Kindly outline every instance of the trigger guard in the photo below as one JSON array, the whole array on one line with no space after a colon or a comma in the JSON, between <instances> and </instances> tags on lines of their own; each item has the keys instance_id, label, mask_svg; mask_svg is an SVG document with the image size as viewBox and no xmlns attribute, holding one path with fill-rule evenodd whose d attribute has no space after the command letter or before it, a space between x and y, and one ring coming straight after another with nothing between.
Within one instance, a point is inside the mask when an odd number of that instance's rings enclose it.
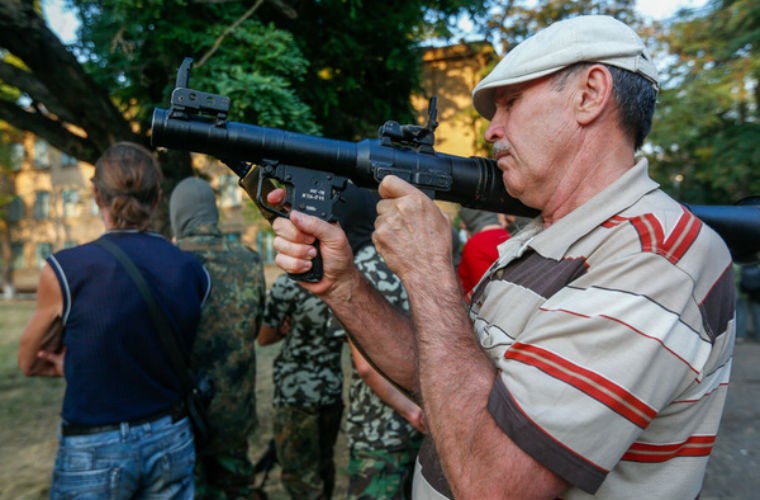
<instances>
[{"instance_id":1,"label":"trigger guard","mask_svg":"<svg viewBox=\"0 0 760 500\"><path fill-rule=\"evenodd\" d=\"M263 201L262 192L262 188L264 177L264 171L259 169L259 181L257 184L256 202L259 207L275 217L280 217L284 218L289 219L289 214L278 210L270 206ZM274 219L272 218L270 222Z\"/></svg>"}]
</instances>

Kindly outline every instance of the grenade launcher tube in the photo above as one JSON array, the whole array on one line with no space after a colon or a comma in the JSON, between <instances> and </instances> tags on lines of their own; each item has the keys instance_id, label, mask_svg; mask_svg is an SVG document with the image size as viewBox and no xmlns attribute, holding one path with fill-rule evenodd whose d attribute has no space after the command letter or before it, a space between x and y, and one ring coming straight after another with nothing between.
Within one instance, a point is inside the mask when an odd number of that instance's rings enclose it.
<instances>
[{"instance_id":1,"label":"grenade launcher tube","mask_svg":"<svg viewBox=\"0 0 760 500\"><path fill-rule=\"evenodd\" d=\"M396 175L420 188L435 199L457 203L472 208L535 217L537 211L524 205L505 192L500 173L492 160L479 157L468 158L438 153L420 153L413 150L382 145L379 140L365 139L356 143L320 137L237 122L225 122L221 127L211 121L194 117L190 120L172 117L170 110L155 108L153 116L151 145L212 155L220 159L258 163L264 160L275 160L283 164L331 173L349 178L359 187L376 188L384 176L391 174Z\"/></svg>"},{"instance_id":2,"label":"grenade launcher tube","mask_svg":"<svg viewBox=\"0 0 760 500\"><path fill-rule=\"evenodd\" d=\"M376 188L385 175L394 174L413 184L435 199L457 203L471 208L531 217L539 214L536 210L526 206L505 192L500 171L493 160L480 157L462 157L438 153L421 153L414 150L384 145L377 139L365 139L355 143L236 122L226 122L218 126L211 118L194 116L190 119L175 116L168 110L156 108L153 115L152 128L152 146L209 154L223 160L231 160L257 164L264 160L272 160L284 164L347 177L360 187ZM686 205L690 210L719 233L726 242L736 261L754 261L760 251L760 207L754 202L749 205ZM246 173L237 172L241 178Z\"/></svg>"}]
</instances>

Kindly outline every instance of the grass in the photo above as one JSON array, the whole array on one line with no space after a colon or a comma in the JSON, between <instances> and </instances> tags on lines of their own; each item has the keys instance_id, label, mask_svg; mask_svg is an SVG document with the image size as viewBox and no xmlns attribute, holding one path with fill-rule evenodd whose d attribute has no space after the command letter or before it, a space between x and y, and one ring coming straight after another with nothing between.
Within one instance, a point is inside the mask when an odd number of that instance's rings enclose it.
<instances>
[{"instance_id":1,"label":"grass","mask_svg":"<svg viewBox=\"0 0 760 500\"><path fill-rule=\"evenodd\" d=\"M33 301L0 302L0 499L24 499L47 498L51 471L57 445L56 428L65 383L60 379L44 378L28 378L22 375L16 364L16 355L18 347L18 339L35 306Z\"/></svg>"},{"instance_id":2,"label":"grass","mask_svg":"<svg viewBox=\"0 0 760 500\"><path fill-rule=\"evenodd\" d=\"M48 498L50 479L57 447L56 435L65 384L61 378L29 378L22 375L17 367L16 358L19 336L34 310L35 304L32 300L0 301L0 500L32 500ZM272 433L271 399L272 395L272 362L279 350L279 344L271 347L257 348L257 402L260 425L258 431L251 438L251 455L255 461L265 450ZM346 489L347 447L344 433L340 432L335 450L337 472L335 498L344 497ZM279 468L275 468L270 475L265 488L271 500L288 499L279 482ZM348 377L348 355L344 354L344 372ZM257 484L264 478L256 477Z\"/></svg>"}]
</instances>

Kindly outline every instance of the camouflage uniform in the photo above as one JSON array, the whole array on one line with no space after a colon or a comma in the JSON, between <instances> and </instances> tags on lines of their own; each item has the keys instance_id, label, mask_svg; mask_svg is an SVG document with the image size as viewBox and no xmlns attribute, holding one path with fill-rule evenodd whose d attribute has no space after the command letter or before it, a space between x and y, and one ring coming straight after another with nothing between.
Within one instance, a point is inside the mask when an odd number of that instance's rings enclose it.
<instances>
[{"instance_id":1,"label":"camouflage uniform","mask_svg":"<svg viewBox=\"0 0 760 500\"><path fill-rule=\"evenodd\" d=\"M179 247L194 254L202 261L212 278L213 288L204 308L192 356L193 365L213 377L216 392L209 410L215 433L212 443L197 457L196 472L196 498L252 498L253 466L248 454L248 438L257 426L255 391L256 368L255 351L255 340L263 310L266 291L262 263L257 253L238 242L225 240L215 224L202 224L192 228L176 242Z\"/></svg>"},{"instance_id":2,"label":"camouflage uniform","mask_svg":"<svg viewBox=\"0 0 760 500\"><path fill-rule=\"evenodd\" d=\"M342 339L329 336L326 328L329 311L324 303L285 275L280 275L269 290L263 323L276 329L288 318L291 327L285 336L281 351L273 363L274 397L273 395L275 440L283 485L293 499L330 498L334 487L335 470L333 452L342 414L342 370L341 363Z\"/></svg>"},{"instance_id":3,"label":"camouflage uniform","mask_svg":"<svg viewBox=\"0 0 760 500\"><path fill-rule=\"evenodd\" d=\"M422 441L422 434L390 407L386 405L358 375L354 369L349 393L349 406L346 429L349 447L349 476L348 499L411 499L411 484L416 456ZM409 311L408 297L399 279L390 270L372 245L367 245L356 254L355 263L365 276L392 304L405 311ZM331 316L330 327L334 334L345 336L345 332L335 319Z\"/></svg>"}]
</instances>

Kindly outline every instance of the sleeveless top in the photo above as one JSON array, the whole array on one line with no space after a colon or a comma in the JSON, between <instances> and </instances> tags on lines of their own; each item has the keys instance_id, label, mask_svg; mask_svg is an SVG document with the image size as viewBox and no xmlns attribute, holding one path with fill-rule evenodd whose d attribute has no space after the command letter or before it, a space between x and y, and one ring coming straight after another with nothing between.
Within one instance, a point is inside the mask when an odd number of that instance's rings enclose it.
<instances>
[{"instance_id":1,"label":"sleeveless top","mask_svg":"<svg viewBox=\"0 0 760 500\"><path fill-rule=\"evenodd\" d=\"M89 243L55 253L47 259L56 274L63 296L63 342L67 350L64 365L66 384L62 415L65 421L82 425L104 425L145 417L168 409L181 398L181 384L173 370L143 299L135 284L115 257L98 245ZM141 272L175 333L179 333L180 343L187 356L192 345L200 318L201 307L211 287L207 272L194 256L180 250L159 234L125 230L108 232L102 236L118 246L130 257Z\"/></svg>"}]
</instances>

